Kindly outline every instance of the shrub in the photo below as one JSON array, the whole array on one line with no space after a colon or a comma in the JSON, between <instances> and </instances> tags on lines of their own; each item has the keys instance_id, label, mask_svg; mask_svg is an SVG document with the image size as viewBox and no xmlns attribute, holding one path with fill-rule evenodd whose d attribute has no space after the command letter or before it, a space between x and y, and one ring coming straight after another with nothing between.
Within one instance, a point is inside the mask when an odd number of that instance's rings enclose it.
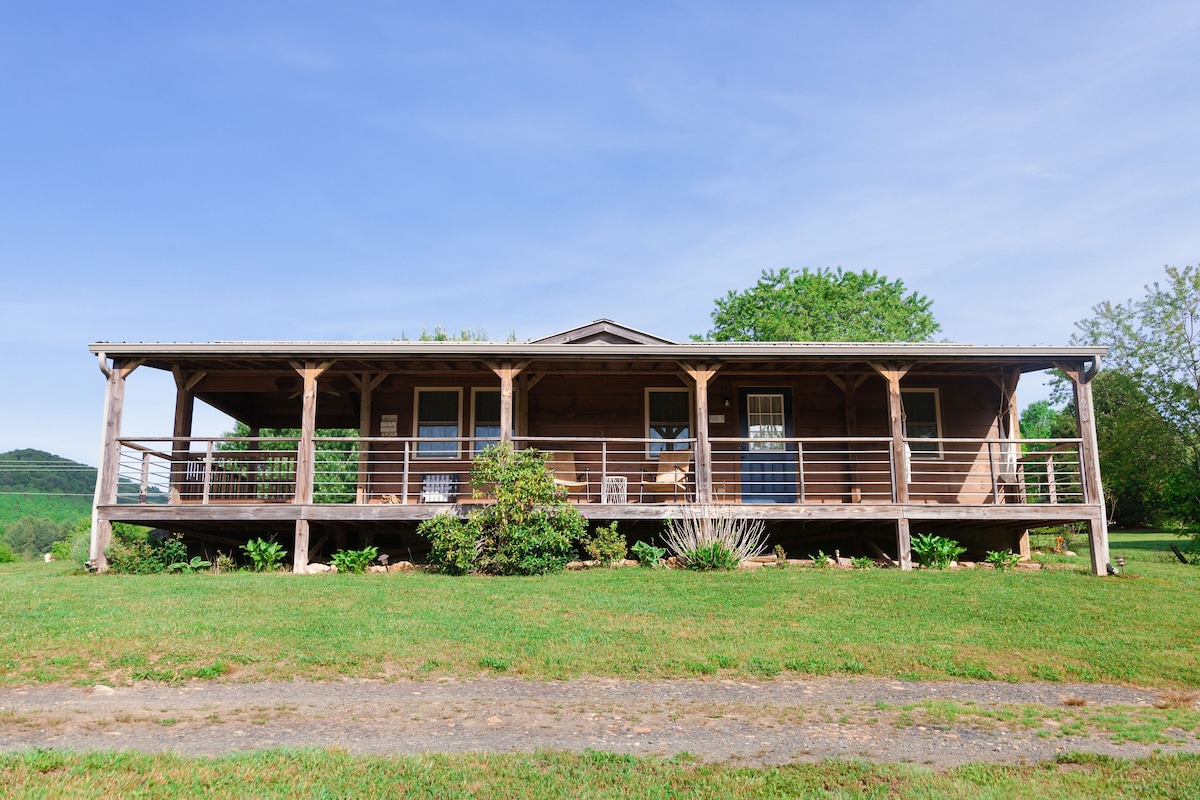
<instances>
[{"instance_id":1,"label":"shrub","mask_svg":"<svg viewBox=\"0 0 1200 800\"><path fill-rule=\"evenodd\" d=\"M640 540L632 546L631 551L634 556L642 567L658 567L666 552L665 548L658 547Z\"/></svg>"},{"instance_id":2,"label":"shrub","mask_svg":"<svg viewBox=\"0 0 1200 800\"><path fill-rule=\"evenodd\" d=\"M0 541L0 563L11 563L17 561L16 556L11 547L6 543Z\"/></svg>"},{"instance_id":3,"label":"shrub","mask_svg":"<svg viewBox=\"0 0 1200 800\"><path fill-rule=\"evenodd\" d=\"M471 572L505 575L528 575L559 571L574 557L576 544L585 538L586 521L579 511L566 503L566 492L555 486L543 454L533 449L514 451L510 444L503 442L487 447L477 455L471 469L470 481L476 496L491 495L495 500L464 519L444 515L422 522L417 530L431 542L430 563L435 569L452 574Z\"/></svg>"},{"instance_id":4,"label":"shrub","mask_svg":"<svg viewBox=\"0 0 1200 800\"><path fill-rule=\"evenodd\" d=\"M936 569L944 569L967 549L955 541L946 537L930 534L917 534L912 537L911 544L911 551L921 565Z\"/></svg>"},{"instance_id":5,"label":"shrub","mask_svg":"<svg viewBox=\"0 0 1200 800\"><path fill-rule=\"evenodd\" d=\"M764 523L760 520L748 520L730 516L728 512L710 507L693 507L683 506L680 517L668 520L663 536L665 542L673 551L682 566L698 569L727 569L735 567L743 561L761 554L765 549Z\"/></svg>"},{"instance_id":6,"label":"shrub","mask_svg":"<svg viewBox=\"0 0 1200 800\"><path fill-rule=\"evenodd\" d=\"M986 563L990 564L997 570L1001 571L1015 566L1020 560L1020 555L1009 551L988 551L985 558Z\"/></svg>"},{"instance_id":7,"label":"shrub","mask_svg":"<svg viewBox=\"0 0 1200 800\"><path fill-rule=\"evenodd\" d=\"M167 571L173 564L187 561L187 554L180 534L167 534L161 531L151 531L140 526L113 524L113 540L106 552L109 569L113 573L134 574L155 574Z\"/></svg>"},{"instance_id":8,"label":"shrub","mask_svg":"<svg viewBox=\"0 0 1200 800\"><path fill-rule=\"evenodd\" d=\"M364 573L369 565L378 557L378 549L374 546L369 546L361 550L339 550L332 555L331 560L332 564L341 572L356 574Z\"/></svg>"},{"instance_id":9,"label":"shrub","mask_svg":"<svg viewBox=\"0 0 1200 800\"><path fill-rule=\"evenodd\" d=\"M279 568L287 552L282 546L273 540L267 541L261 538L249 541L240 547L250 560L252 570L258 572L274 571Z\"/></svg>"},{"instance_id":10,"label":"shrub","mask_svg":"<svg viewBox=\"0 0 1200 800\"><path fill-rule=\"evenodd\" d=\"M875 566L874 562L871 558L863 556L858 557L853 557L851 560L852 567L855 569L869 569Z\"/></svg>"},{"instance_id":11,"label":"shrub","mask_svg":"<svg viewBox=\"0 0 1200 800\"><path fill-rule=\"evenodd\" d=\"M617 522L612 522L610 525L596 528L590 537L584 542L584 548L589 558L609 565L625 559L628 549L624 536L617 531Z\"/></svg>"}]
</instances>

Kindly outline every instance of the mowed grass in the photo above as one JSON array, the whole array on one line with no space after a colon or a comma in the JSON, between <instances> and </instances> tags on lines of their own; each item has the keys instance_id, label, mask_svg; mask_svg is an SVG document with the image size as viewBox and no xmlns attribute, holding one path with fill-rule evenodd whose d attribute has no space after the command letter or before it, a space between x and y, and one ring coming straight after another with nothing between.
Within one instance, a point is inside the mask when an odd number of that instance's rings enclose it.
<instances>
[{"instance_id":1,"label":"mowed grass","mask_svg":"<svg viewBox=\"0 0 1200 800\"><path fill-rule=\"evenodd\" d=\"M1200 796L1200 756L1178 755L1131 760L1070 754L1053 762L1031 765L973 764L943 772L907 765L878 765L852 761L834 761L759 769L727 765L696 764L686 757L664 760L601 753L467 754L403 757L365 757L321 750L271 750L204 758L126 753L69 754L47 751L0 755L0 783L9 797L66 798L107 798L117 796L153 798L281 798L402 797L409 798L710 797L733 798L970 798L1189 798Z\"/></svg>"},{"instance_id":2,"label":"mowed grass","mask_svg":"<svg viewBox=\"0 0 1200 800\"><path fill-rule=\"evenodd\" d=\"M1128 577L1100 579L1086 574L1087 552L1072 560L1078 569L1045 569L1036 572L777 569L711 574L642 569L596 570L536 578L460 578L423 574L301 576L251 574L132 576L71 574L64 564L26 563L0 566L0 684L160 681L427 677L503 674L549 680L601 675L629 678L689 678L719 676L760 679L781 675L863 674L903 678L1116 682L1167 688L1200 687L1200 568L1173 563L1170 534L1114 534L1112 555L1126 554Z\"/></svg>"}]
</instances>

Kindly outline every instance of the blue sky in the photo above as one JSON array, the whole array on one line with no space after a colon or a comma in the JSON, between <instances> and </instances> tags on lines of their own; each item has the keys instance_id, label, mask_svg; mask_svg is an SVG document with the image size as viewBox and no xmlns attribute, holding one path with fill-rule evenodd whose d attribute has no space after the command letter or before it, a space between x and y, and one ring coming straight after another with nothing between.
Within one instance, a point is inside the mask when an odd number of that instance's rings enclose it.
<instances>
[{"instance_id":1,"label":"blue sky","mask_svg":"<svg viewBox=\"0 0 1200 800\"><path fill-rule=\"evenodd\" d=\"M949 340L993 344L1062 344L1095 303L1134 296L1167 265L1196 264L1200 242L1200 6L1194 2L554 3L65 3L12 1L0 8L0 342L9 377L0 396L0 450L34 446L95 464L104 381L85 345L95 340L387 339L440 324L532 338L604 316L675 339L706 331L714 297L751 285L766 267L875 269L929 296ZM141 369L130 380L126 434L161 435L169 432L170 380ZM1032 381L1021 399L1042 396Z\"/></svg>"}]
</instances>

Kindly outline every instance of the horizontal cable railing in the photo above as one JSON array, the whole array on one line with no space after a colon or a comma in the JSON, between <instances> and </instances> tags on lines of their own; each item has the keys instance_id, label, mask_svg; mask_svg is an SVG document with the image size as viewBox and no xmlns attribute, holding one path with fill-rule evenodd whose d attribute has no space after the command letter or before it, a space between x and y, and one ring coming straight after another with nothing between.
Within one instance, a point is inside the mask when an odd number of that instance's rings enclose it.
<instances>
[{"instance_id":1,"label":"horizontal cable railing","mask_svg":"<svg viewBox=\"0 0 1200 800\"><path fill-rule=\"evenodd\" d=\"M780 504L893 503L899 499L899 487L906 486L908 502L970 505L1084 502L1079 439L1006 440L955 438L906 438L904 457L896 464L890 437L797 437L765 439L720 437L710 439L711 501L718 504L769 503ZM296 495L299 439L292 437L121 438L117 499L118 503L252 503L293 502ZM320 504L398 504L487 502L486 490L478 498L468 482L473 457L496 438L450 437L316 437L312 457L312 502ZM545 453L556 483L575 502L612 504L697 501L696 440L606 437L521 437L513 438L517 449L534 448Z\"/></svg>"}]
</instances>

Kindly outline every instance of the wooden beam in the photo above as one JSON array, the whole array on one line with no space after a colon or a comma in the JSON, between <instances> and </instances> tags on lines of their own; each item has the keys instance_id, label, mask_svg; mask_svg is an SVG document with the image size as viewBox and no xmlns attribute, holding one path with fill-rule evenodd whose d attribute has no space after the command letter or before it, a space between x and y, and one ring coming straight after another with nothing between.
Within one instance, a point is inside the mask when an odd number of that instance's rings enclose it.
<instances>
[{"instance_id":1,"label":"wooden beam","mask_svg":"<svg viewBox=\"0 0 1200 800\"><path fill-rule=\"evenodd\" d=\"M709 404L708 389L712 379L720 369L719 365L696 365L680 364L694 382L694 396L696 423L695 437L696 443L694 458L695 462L696 503L710 503L712 498L712 469L711 446L709 436Z\"/></svg>"},{"instance_id":2,"label":"wooden beam","mask_svg":"<svg viewBox=\"0 0 1200 800\"><path fill-rule=\"evenodd\" d=\"M177 389L172 435L177 439L171 445L172 456L169 501L175 503L180 502L180 487L185 479L187 458L190 451L190 442L178 440L192 437L195 397L193 388L205 374L201 372L189 376L178 367L174 367L173 373Z\"/></svg>"},{"instance_id":3,"label":"wooden beam","mask_svg":"<svg viewBox=\"0 0 1200 800\"><path fill-rule=\"evenodd\" d=\"M905 571L912 570L911 542L910 531L910 524L907 518L903 517L897 520L897 542L898 558L900 569Z\"/></svg>"},{"instance_id":4,"label":"wooden beam","mask_svg":"<svg viewBox=\"0 0 1200 800\"><path fill-rule=\"evenodd\" d=\"M1083 477L1084 502L1098 507L1099 512L1094 519L1088 521L1092 573L1098 576L1106 576L1109 564L1109 550L1106 509L1102 486L1091 382L1091 377L1095 375L1095 362L1089 366L1078 364L1055 364L1072 383L1078 436L1082 440L1080 458Z\"/></svg>"},{"instance_id":5,"label":"wooden beam","mask_svg":"<svg viewBox=\"0 0 1200 800\"><path fill-rule=\"evenodd\" d=\"M318 378L332 365L332 361L320 362L308 361L301 364L291 362L300 374L303 381L302 402L301 435L298 444L295 490L293 503L297 505L308 505L313 503L315 458L314 438L315 434ZM293 572L303 573L308 564L308 520L299 519L296 526Z\"/></svg>"},{"instance_id":6,"label":"wooden beam","mask_svg":"<svg viewBox=\"0 0 1200 800\"><path fill-rule=\"evenodd\" d=\"M891 438L891 454L893 478L893 501L900 504L907 503L909 495L908 478L908 453L904 440L904 416L900 380L909 371L910 365L892 364L880 364L871 362L870 366L886 380ZM902 553L901 560L903 565L904 557Z\"/></svg>"},{"instance_id":7,"label":"wooden beam","mask_svg":"<svg viewBox=\"0 0 1200 800\"><path fill-rule=\"evenodd\" d=\"M500 417L501 441L511 443L515 428L514 411L514 380L524 368L528 366L528 362L513 362L506 361L498 363L488 363L488 367L500 378Z\"/></svg>"},{"instance_id":8,"label":"wooden beam","mask_svg":"<svg viewBox=\"0 0 1200 800\"><path fill-rule=\"evenodd\" d=\"M105 551L111 542L112 528L111 522L101 517L99 507L103 505L115 505L119 480L120 452L120 434L126 379L143 361L123 361L115 358L110 369L103 354L99 354L102 372L106 375L106 394L100 463L93 503L91 537L89 551L89 558L95 570L102 572L107 570L107 559Z\"/></svg>"}]
</instances>

